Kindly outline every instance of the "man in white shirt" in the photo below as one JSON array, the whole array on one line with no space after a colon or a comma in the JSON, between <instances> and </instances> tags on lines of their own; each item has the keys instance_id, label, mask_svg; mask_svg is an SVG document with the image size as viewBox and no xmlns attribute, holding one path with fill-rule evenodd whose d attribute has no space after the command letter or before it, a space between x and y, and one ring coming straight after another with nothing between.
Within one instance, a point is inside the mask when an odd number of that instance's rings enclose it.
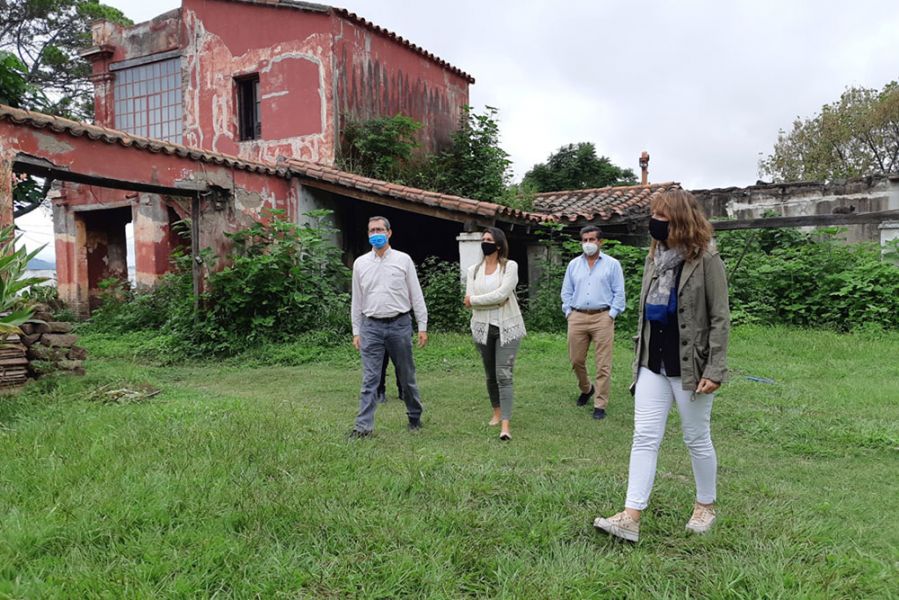
<instances>
[{"instance_id":1,"label":"man in white shirt","mask_svg":"<svg viewBox=\"0 0 899 600\"><path fill-rule=\"evenodd\" d=\"M422 406L415 376L415 368L412 350L412 310L418 325L418 345L423 348L427 342L427 310L414 263L408 254L391 248L389 242L392 232L389 222L385 217L371 217L368 224L368 233L372 251L357 258L353 265L351 310L354 347L361 352L363 372L359 411L351 437L356 438L371 436L374 426L374 415L385 350L395 363L407 410L410 430L420 430Z\"/></svg>"}]
</instances>

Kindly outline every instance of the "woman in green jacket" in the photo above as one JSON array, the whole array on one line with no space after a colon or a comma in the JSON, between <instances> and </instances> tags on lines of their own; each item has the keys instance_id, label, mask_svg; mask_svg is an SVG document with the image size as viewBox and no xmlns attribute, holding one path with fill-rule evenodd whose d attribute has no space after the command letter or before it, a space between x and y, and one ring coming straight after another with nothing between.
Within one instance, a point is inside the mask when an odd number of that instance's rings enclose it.
<instances>
[{"instance_id":1,"label":"woman in green jacket","mask_svg":"<svg viewBox=\"0 0 899 600\"><path fill-rule=\"evenodd\" d=\"M684 440L690 452L697 493L693 514L685 528L694 534L710 531L715 519L717 457L710 437L710 419L714 393L725 379L727 346L730 323L727 284L723 262L714 247L711 226L693 195L681 189L657 194L651 201L650 233L653 238L646 261L640 299L641 322L636 340L636 355L634 363L635 425L631 452L628 488L624 511L608 518L597 518L593 526L614 536L634 542L638 541L641 512L647 507L655 475L658 452L671 406L676 403L680 415Z\"/></svg>"}]
</instances>

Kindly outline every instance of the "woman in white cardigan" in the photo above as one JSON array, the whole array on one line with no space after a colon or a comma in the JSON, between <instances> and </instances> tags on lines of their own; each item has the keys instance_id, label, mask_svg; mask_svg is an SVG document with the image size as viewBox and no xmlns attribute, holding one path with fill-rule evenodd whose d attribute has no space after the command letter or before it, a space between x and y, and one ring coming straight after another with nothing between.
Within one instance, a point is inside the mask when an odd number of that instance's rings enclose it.
<instances>
[{"instance_id":1,"label":"woman in white cardigan","mask_svg":"<svg viewBox=\"0 0 899 600\"><path fill-rule=\"evenodd\" d=\"M509 251L507 238L502 230L489 226L483 234L481 247L484 257L480 262L468 269L464 305L472 309L471 330L475 344L481 354L485 369L488 392L493 410L493 416L489 425L501 425L500 440L511 441L510 422L514 398L512 376L515 359L521 339L526 333L524 323L514 290L518 283L518 266L516 262L508 259Z\"/></svg>"}]
</instances>

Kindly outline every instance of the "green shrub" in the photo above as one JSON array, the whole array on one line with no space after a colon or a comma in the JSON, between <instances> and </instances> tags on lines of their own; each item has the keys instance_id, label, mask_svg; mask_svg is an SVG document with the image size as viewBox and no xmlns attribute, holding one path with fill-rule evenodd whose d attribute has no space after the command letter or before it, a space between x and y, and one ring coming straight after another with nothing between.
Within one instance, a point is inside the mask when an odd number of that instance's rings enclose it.
<instances>
[{"instance_id":1,"label":"green shrub","mask_svg":"<svg viewBox=\"0 0 899 600\"><path fill-rule=\"evenodd\" d=\"M893 329L899 327L899 268L881 259L880 247L869 244L847 244L837 240L838 228L824 228L811 233L788 230L722 232L718 234L719 247L727 265L729 281L732 318L735 323L753 322L829 328L843 331L876 328Z\"/></svg>"},{"instance_id":2,"label":"green shrub","mask_svg":"<svg viewBox=\"0 0 899 600\"><path fill-rule=\"evenodd\" d=\"M161 353L179 356L233 355L261 345L289 341L305 332L318 331L335 340L349 332L349 295L346 291L350 272L342 261L340 252L331 241L334 230L324 222L328 211L316 211L308 214L316 220L313 225L298 225L285 221L281 211L273 211L269 217L229 236L233 244L227 267L208 276L205 291L197 304L193 295L190 258L178 253L173 259L173 270L152 290L136 293L120 282L104 282L101 307L93 313L91 329L100 332L149 331L161 338L156 346Z\"/></svg>"},{"instance_id":3,"label":"green shrub","mask_svg":"<svg viewBox=\"0 0 899 600\"><path fill-rule=\"evenodd\" d=\"M435 257L429 257L419 266L419 274L425 300L428 309L429 321L428 330L433 331L453 331L462 332L467 331L470 318L470 314L464 307L464 288L461 282L459 262L442 261Z\"/></svg>"},{"instance_id":4,"label":"green shrub","mask_svg":"<svg viewBox=\"0 0 899 600\"><path fill-rule=\"evenodd\" d=\"M416 134L423 124L407 116L398 114L392 117L384 117L363 121L350 121L345 124L339 151L338 165L342 168L370 177L399 183L403 183L408 177L413 154L418 145Z\"/></svg>"}]
</instances>

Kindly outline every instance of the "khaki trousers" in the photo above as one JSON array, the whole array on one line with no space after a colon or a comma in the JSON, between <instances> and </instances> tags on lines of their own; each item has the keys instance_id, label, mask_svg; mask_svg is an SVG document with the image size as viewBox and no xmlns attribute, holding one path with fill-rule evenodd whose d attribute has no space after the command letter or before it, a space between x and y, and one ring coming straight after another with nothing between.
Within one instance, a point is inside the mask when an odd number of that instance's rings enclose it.
<instances>
[{"instance_id":1,"label":"khaki trousers","mask_svg":"<svg viewBox=\"0 0 899 600\"><path fill-rule=\"evenodd\" d=\"M589 346L592 340L594 347L596 376L595 381L594 407L605 409L608 403L611 383L612 354L614 337L614 320L610 316L608 311L596 314L587 314L572 310L568 318L568 338L569 358L578 381L579 388L582 393L589 393L591 385L586 368L586 359Z\"/></svg>"}]
</instances>

